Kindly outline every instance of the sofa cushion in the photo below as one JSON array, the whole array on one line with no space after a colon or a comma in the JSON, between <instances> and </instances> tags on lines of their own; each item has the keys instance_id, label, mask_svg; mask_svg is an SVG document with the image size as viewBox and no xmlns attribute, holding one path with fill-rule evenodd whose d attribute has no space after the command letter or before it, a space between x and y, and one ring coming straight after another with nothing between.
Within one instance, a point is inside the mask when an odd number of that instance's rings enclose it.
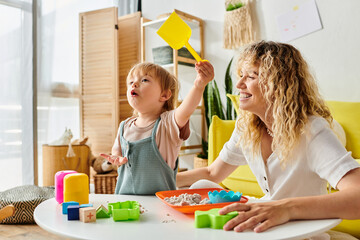
<instances>
[{"instance_id":1,"label":"sofa cushion","mask_svg":"<svg viewBox=\"0 0 360 240\"><path fill-rule=\"evenodd\" d=\"M235 120L221 120L218 116L213 116L211 124L209 128L209 132L208 165L209 165L216 159L220 152L223 146L230 138L233 131L235 127ZM262 197L264 194L259 186L255 177L247 164L243 166L240 166L230 175L222 182L223 186L234 191L238 191L246 195L257 197Z\"/></svg>"},{"instance_id":2,"label":"sofa cushion","mask_svg":"<svg viewBox=\"0 0 360 240\"><path fill-rule=\"evenodd\" d=\"M330 101L326 101L327 105L328 105L333 116L340 124L343 128L345 132L346 136L346 149L352 152L352 156L357 159L360 159L360 125L358 122L360 118L360 102L350 102Z\"/></svg>"}]
</instances>

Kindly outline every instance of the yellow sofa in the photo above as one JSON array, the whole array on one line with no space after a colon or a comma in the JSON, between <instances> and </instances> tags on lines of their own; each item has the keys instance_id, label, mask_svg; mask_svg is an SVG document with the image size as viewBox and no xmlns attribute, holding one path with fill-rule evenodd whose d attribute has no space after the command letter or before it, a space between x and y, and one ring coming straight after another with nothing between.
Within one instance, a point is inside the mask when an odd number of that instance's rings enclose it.
<instances>
[{"instance_id":1,"label":"yellow sofa","mask_svg":"<svg viewBox=\"0 0 360 240\"><path fill-rule=\"evenodd\" d=\"M333 116L340 124L344 129L346 136L346 149L352 152L352 156L360 163L360 124L357 123L360 118L360 102L350 102L328 101L327 103ZM264 195L249 167L247 166L240 166L229 176L221 183L224 187L235 191L239 191L246 195L257 197L261 197ZM215 115L209 128L209 149L208 164L210 165L217 157L224 144L230 137L235 126L235 120L221 120ZM343 220L334 230L346 232L360 239L360 219L358 220ZM235 95L229 97L233 100L234 107L238 107Z\"/></svg>"}]
</instances>

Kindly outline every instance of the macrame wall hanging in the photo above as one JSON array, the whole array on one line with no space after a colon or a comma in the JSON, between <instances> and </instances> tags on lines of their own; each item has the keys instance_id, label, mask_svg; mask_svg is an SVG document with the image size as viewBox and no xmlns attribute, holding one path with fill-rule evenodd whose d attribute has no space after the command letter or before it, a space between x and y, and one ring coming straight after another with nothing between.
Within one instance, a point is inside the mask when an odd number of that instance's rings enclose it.
<instances>
[{"instance_id":1,"label":"macrame wall hanging","mask_svg":"<svg viewBox=\"0 0 360 240\"><path fill-rule=\"evenodd\" d=\"M234 49L238 48L243 45L253 42L253 30L251 17L250 12L249 0L242 0L244 1L236 0L225 0L225 4L226 10L224 18L224 43L223 47L227 49Z\"/></svg>"}]
</instances>

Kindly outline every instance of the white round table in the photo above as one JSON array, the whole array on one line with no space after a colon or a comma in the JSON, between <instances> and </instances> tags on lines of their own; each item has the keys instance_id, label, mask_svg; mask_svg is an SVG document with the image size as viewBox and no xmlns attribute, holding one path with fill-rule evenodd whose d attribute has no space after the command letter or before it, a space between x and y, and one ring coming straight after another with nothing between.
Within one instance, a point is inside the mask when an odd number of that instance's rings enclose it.
<instances>
[{"instance_id":1,"label":"white round table","mask_svg":"<svg viewBox=\"0 0 360 240\"><path fill-rule=\"evenodd\" d=\"M37 224L44 229L52 233L63 236L78 239L102 239L106 240L115 239L129 239L133 240L142 239L163 239L168 238L172 240L188 240L192 239L207 240L216 240L239 239L253 240L292 239L302 239L322 233L338 225L342 221L338 219L314 220L292 221L282 225L274 227L262 233L256 233L252 231L247 231L240 233L208 228L194 228L194 216L181 213L161 202L157 197L153 196L119 195L101 194L90 194L90 202L96 208L102 204L106 207L108 203L128 200L137 201L143 206L144 212L138 221L128 221L114 222L112 218L98 219L94 222L90 223L85 223L78 221L67 221L67 215L63 215L61 205L56 202L54 198L44 201L35 209L34 218Z\"/></svg>"}]
</instances>

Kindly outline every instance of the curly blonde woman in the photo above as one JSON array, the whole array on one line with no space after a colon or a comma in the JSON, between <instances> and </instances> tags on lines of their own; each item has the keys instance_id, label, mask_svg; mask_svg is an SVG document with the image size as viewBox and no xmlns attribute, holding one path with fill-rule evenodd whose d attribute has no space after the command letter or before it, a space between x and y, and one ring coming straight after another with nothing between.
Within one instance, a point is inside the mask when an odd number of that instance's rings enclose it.
<instances>
[{"instance_id":1,"label":"curly blonde woman","mask_svg":"<svg viewBox=\"0 0 360 240\"><path fill-rule=\"evenodd\" d=\"M329 218L360 219L360 166L344 148L332 130L332 118L330 113L319 93L314 79L310 73L306 62L297 49L288 44L261 41L250 45L241 52L237 64L238 81L236 85L240 93L240 114L237 120L236 127L230 139L224 146L217 159L209 166L177 174L177 187L194 185L191 188L206 187L212 187L223 180L229 175L240 165L248 164L256 177L258 182L264 193L263 200L274 200L269 202L242 204L232 204L220 210L219 214L225 214L232 211L239 211L239 215L231 220L224 226L224 230L233 230L239 232L249 229L260 232L293 219L322 219ZM332 194L327 194L327 182L340 191Z\"/></svg>"}]
</instances>

